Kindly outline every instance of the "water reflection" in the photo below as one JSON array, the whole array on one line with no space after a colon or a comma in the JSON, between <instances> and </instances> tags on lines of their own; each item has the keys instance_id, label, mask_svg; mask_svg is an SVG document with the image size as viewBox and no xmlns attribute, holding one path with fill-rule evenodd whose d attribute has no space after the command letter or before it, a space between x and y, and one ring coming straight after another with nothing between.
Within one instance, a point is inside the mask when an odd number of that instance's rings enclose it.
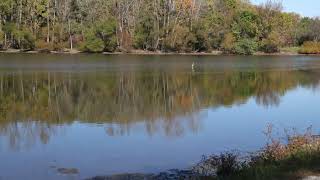
<instances>
[{"instance_id":1,"label":"water reflection","mask_svg":"<svg viewBox=\"0 0 320 180\"><path fill-rule=\"evenodd\" d=\"M316 70L286 71L229 71L216 73L204 71L193 73L178 72L145 71L108 73L100 72L77 73L47 72L21 72L1 73L0 78L0 133L8 138L11 147L16 148L23 145L31 145L36 141L40 141L45 144L50 140L50 136L55 134L60 127L76 122L102 124L107 135L114 136L129 134L132 126L138 123L142 123L146 133L150 136L162 130L168 136L182 136L186 131L196 133L201 125L198 120L202 109L213 108L243 104L252 97L256 99L257 104L264 106L277 106L281 101L281 97L289 90L300 86L310 88L316 88L320 79L320 72Z\"/></svg>"}]
</instances>

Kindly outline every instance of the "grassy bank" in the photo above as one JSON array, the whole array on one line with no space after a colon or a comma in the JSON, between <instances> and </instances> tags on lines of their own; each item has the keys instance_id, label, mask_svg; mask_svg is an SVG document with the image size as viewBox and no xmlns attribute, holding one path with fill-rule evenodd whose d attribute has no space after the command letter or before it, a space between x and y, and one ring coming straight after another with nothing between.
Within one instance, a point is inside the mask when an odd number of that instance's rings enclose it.
<instances>
[{"instance_id":1,"label":"grassy bank","mask_svg":"<svg viewBox=\"0 0 320 180\"><path fill-rule=\"evenodd\" d=\"M268 138L268 142L264 148L260 151L245 157L244 157L238 153L232 152L223 153L219 155L213 155L203 158L200 163L188 170L171 170L157 174L121 174L110 176L100 176L88 179L89 180L133 180L137 179L156 180L174 180L178 179L201 180L285 180L298 180L306 178L310 176L320 176L320 140L319 136L312 135L310 127L304 134L299 134L293 131L293 133L288 133L285 139L274 138L271 136L272 132L272 126L269 126L265 132Z\"/></svg>"},{"instance_id":2,"label":"grassy bank","mask_svg":"<svg viewBox=\"0 0 320 180\"><path fill-rule=\"evenodd\" d=\"M278 139L274 139L269 136L269 143L259 152L254 155L252 155L245 160L240 160L239 156L233 153L227 153L216 156L209 157L201 163L216 169L216 175L207 176L211 179L236 180L258 179L261 180L288 180L301 179L313 175L315 176L320 175L320 138L317 136L313 136L310 129L304 134L299 134L295 133L287 136L286 141L282 142Z\"/></svg>"}]
</instances>

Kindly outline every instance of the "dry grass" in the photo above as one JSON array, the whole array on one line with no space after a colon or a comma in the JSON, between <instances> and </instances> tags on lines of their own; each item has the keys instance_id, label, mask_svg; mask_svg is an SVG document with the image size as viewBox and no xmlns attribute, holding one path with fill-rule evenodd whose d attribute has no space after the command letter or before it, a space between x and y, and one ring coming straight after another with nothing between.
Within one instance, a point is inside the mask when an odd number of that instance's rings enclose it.
<instances>
[{"instance_id":1,"label":"dry grass","mask_svg":"<svg viewBox=\"0 0 320 180\"><path fill-rule=\"evenodd\" d=\"M215 168L215 172L216 174L215 179L231 180L236 179L245 180L249 179L272 180L300 179L308 176L320 174L320 137L312 135L311 127L307 129L305 133L301 134L298 133L294 130L290 131L286 131L287 133L285 140L278 138L272 138L272 126L270 125L265 132L265 133L269 140L265 147L259 152L241 161L238 155L232 153L228 153L217 156L211 156L201 162L210 168ZM207 175L210 176L209 172Z\"/></svg>"}]
</instances>

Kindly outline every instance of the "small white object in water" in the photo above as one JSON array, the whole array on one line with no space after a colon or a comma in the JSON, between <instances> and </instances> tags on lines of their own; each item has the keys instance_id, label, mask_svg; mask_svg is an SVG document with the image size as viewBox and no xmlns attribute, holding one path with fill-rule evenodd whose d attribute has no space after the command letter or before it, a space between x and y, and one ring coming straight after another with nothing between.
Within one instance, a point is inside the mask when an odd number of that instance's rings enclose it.
<instances>
[{"instance_id":1,"label":"small white object in water","mask_svg":"<svg viewBox=\"0 0 320 180\"><path fill-rule=\"evenodd\" d=\"M196 69L195 68L195 63L193 61L192 66L192 70Z\"/></svg>"}]
</instances>

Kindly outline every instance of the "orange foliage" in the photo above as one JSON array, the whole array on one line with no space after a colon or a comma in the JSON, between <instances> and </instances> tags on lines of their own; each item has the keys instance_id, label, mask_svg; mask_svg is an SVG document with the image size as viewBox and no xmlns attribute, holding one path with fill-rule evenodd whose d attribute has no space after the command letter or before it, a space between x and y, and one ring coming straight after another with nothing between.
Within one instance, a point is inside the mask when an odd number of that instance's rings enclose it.
<instances>
[{"instance_id":1,"label":"orange foliage","mask_svg":"<svg viewBox=\"0 0 320 180\"><path fill-rule=\"evenodd\" d=\"M182 10L189 10L194 8L194 1L192 0L179 0L179 2L177 2L177 9Z\"/></svg>"}]
</instances>

